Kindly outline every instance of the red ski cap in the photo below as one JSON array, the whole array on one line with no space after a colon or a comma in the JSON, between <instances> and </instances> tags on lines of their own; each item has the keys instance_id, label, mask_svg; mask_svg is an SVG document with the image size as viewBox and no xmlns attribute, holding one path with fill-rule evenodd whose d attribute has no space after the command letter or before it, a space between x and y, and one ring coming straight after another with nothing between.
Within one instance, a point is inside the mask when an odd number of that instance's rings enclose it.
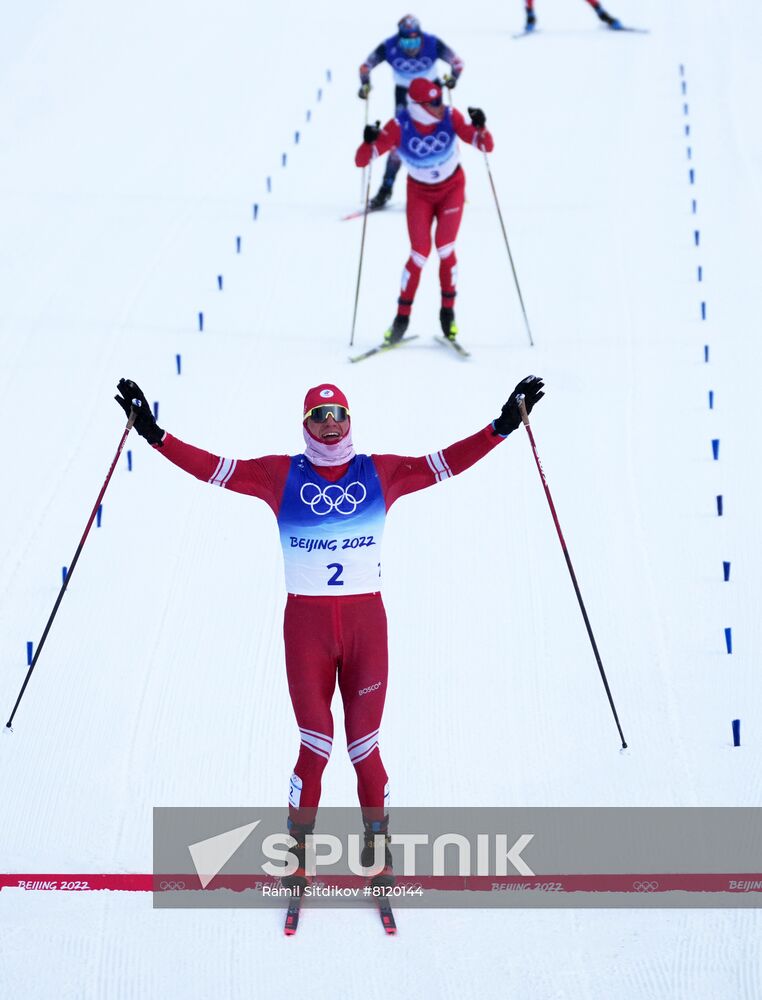
<instances>
[{"instance_id":1,"label":"red ski cap","mask_svg":"<svg viewBox=\"0 0 762 1000\"><path fill-rule=\"evenodd\" d=\"M304 400L303 415L303 420L306 419L308 413L315 407L331 403L335 403L349 410L348 402L343 392L336 386L332 384L321 384L308 390Z\"/></svg>"},{"instance_id":2,"label":"red ski cap","mask_svg":"<svg viewBox=\"0 0 762 1000\"><path fill-rule=\"evenodd\" d=\"M415 103L423 104L440 101L442 96L442 90L435 82L421 77L417 77L412 81L408 90L408 96L409 100Z\"/></svg>"}]
</instances>

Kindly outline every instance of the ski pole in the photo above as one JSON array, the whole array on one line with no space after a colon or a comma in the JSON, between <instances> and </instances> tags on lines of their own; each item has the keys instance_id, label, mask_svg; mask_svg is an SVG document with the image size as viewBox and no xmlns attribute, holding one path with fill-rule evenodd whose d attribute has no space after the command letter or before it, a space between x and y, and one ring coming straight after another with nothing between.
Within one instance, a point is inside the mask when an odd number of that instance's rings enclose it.
<instances>
[{"instance_id":1,"label":"ski pole","mask_svg":"<svg viewBox=\"0 0 762 1000\"><path fill-rule=\"evenodd\" d=\"M360 252L359 259L354 307L350 341L350 347L353 345L355 330L359 296L364 250L364 246L369 208L370 191L372 170L372 160L368 167L368 172L366 188Z\"/></svg>"},{"instance_id":2,"label":"ski pole","mask_svg":"<svg viewBox=\"0 0 762 1000\"><path fill-rule=\"evenodd\" d=\"M369 94L364 101L365 106L364 113L364 126L367 126L369 117ZM361 201L362 203L363 193L365 189L366 173L366 167L363 167L361 173Z\"/></svg>"},{"instance_id":3,"label":"ski pole","mask_svg":"<svg viewBox=\"0 0 762 1000\"><path fill-rule=\"evenodd\" d=\"M535 460L566 562L597 664L606 693L622 743L622 749L626 749L627 745L618 716L602 662L568 551L541 462L538 453L523 395L519 395L519 409L524 426L527 432Z\"/></svg>"},{"instance_id":4,"label":"ski pole","mask_svg":"<svg viewBox=\"0 0 762 1000\"><path fill-rule=\"evenodd\" d=\"M496 206L500 224L507 251L512 272L517 291L527 333L531 347L534 343L515 266L510 248L497 193L489 163L487 152L484 150L484 155L485 163Z\"/></svg>"},{"instance_id":5,"label":"ski pole","mask_svg":"<svg viewBox=\"0 0 762 1000\"><path fill-rule=\"evenodd\" d=\"M12 732L12 722L38 660L75 568L102 500L110 481L128 435L134 424L137 414L134 408L130 414L115 455L89 518L83 534L67 572L54 606L46 625L6 726L7 732Z\"/></svg>"}]
</instances>

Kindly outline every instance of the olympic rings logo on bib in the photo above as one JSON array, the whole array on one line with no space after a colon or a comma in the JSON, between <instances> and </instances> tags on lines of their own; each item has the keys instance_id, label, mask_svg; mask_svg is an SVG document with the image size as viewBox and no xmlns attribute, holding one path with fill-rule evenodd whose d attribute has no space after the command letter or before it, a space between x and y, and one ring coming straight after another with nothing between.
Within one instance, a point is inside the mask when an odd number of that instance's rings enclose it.
<instances>
[{"instance_id":1,"label":"olympic rings logo on bib","mask_svg":"<svg viewBox=\"0 0 762 1000\"><path fill-rule=\"evenodd\" d=\"M446 149L449 141L449 135L445 132L438 132L440 133L423 136L412 136L407 144L409 149L415 156L424 157L433 153L441 152Z\"/></svg>"},{"instance_id":2,"label":"olympic rings logo on bib","mask_svg":"<svg viewBox=\"0 0 762 1000\"><path fill-rule=\"evenodd\" d=\"M309 506L314 514L318 516L324 516L334 511L343 516L348 516L354 513L357 508L367 497L367 491L364 485L358 481L354 481L345 488L338 484L329 484L322 488L310 481L301 486L300 495L302 502Z\"/></svg>"},{"instance_id":3,"label":"olympic rings logo on bib","mask_svg":"<svg viewBox=\"0 0 762 1000\"><path fill-rule=\"evenodd\" d=\"M392 65L394 69L401 73L417 73L424 72L430 69L433 63L432 59L428 57L416 58L409 59L407 58L398 57L393 60Z\"/></svg>"}]
</instances>

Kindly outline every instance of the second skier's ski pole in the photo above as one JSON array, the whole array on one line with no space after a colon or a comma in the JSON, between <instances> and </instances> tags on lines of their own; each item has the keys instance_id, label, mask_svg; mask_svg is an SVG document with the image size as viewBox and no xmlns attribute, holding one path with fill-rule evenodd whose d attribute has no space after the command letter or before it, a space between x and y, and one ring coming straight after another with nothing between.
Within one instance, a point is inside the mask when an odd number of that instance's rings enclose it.
<instances>
[{"instance_id":1,"label":"second skier's ski pole","mask_svg":"<svg viewBox=\"0 0 762 1000\"><path fill-rule=\"evenodd\" d=\"M364 247L369 209L370 192L372 168L372 160L368 167L367 183L365 193L365 200L360 251L356 287L350 342L350 347L353 346L355 330L360 288L364 251Z\"/></svg>"},{"instance_id":2,"label":"second skier's ski pole","mask_svg":"<svg viewBox=\"0 0 762 1000\"><path fill-rule=\"evenodd\" d=\"M487 152L484 150L484 158L489 180L494 198L501 228L507 251L512 272L518 295L519 301L523 316L526 330L531 347L534 343L524 302L505 227L498 197L489 163Z\"/></svg>"},{"instance_id":3,"label":"second skier's ski pole","mask_svg":"<svg viewBox=\"0 0 762 1000\"><path fill-rule=\"evenodd\" d=\"M365 192L366 172L367 168L363 166L361 173L361 183L360 196L361 202ZM364 127L368 125L369 109L369 96L366 96L364 103Z\"/></svg>"},{"instance_id":4,"label":"second skier's ski pole","mask_svg":"<svg viewBox=\"0 0 762 1000\"><path fill-rule=\"evenodd\" d=\"M540 461L523 396L519 396L519 408L522 420L527 433L553 519L576 595L605 690L621 740L623 749L628 748L625 739L596 642L592 630L564 537L560 525L542 465Z\"/></svg>"},{"instance_id":5,"label":"second skier's ski pole","mask_svg":"<svg viewBox=\"0 0 762 1000\"><path fill-rule=\"evenodd\" d=\"M120 441L115 455L87 523L83 534L67 572L53 609L50 615L23 683L6 726L7 731L12 732L12 723L20 702L23 696L46 640L91 528L129 433L133 426L137 415L134 409L130 415Z\"/></svg>"}]
</instances>

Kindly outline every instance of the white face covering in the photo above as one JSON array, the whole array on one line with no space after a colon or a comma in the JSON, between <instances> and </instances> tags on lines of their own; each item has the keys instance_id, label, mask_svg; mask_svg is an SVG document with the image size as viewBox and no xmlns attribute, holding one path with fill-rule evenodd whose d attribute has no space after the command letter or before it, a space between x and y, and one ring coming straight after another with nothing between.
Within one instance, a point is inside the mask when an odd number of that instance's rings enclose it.
<instances>
[{"instance_id":1,"label":"white face covering","mask_svg":"<svg viewBox=\"0 0 762 1000\"><path fill-rule=\"evenodd\" d=\"M319 440L310 433L303 423L303 434L306 445L305 456L312 465L319 466L339 466L350 462L355 454L352 439L351 423L345 435L337 441L330 444Z\"/></svg>"},{"instance_id":2,"label":"white face covering","mask_svg":"<svg viewBox=\"0 0 762 1000\"><path fill-rule=\"evenodd\" d=\"M408 112L413 120L421 124L428 125L439 124L441 120L426 110L423 105L416 103L410 103L408 107Z\"/></svg>"}]
</instances>

